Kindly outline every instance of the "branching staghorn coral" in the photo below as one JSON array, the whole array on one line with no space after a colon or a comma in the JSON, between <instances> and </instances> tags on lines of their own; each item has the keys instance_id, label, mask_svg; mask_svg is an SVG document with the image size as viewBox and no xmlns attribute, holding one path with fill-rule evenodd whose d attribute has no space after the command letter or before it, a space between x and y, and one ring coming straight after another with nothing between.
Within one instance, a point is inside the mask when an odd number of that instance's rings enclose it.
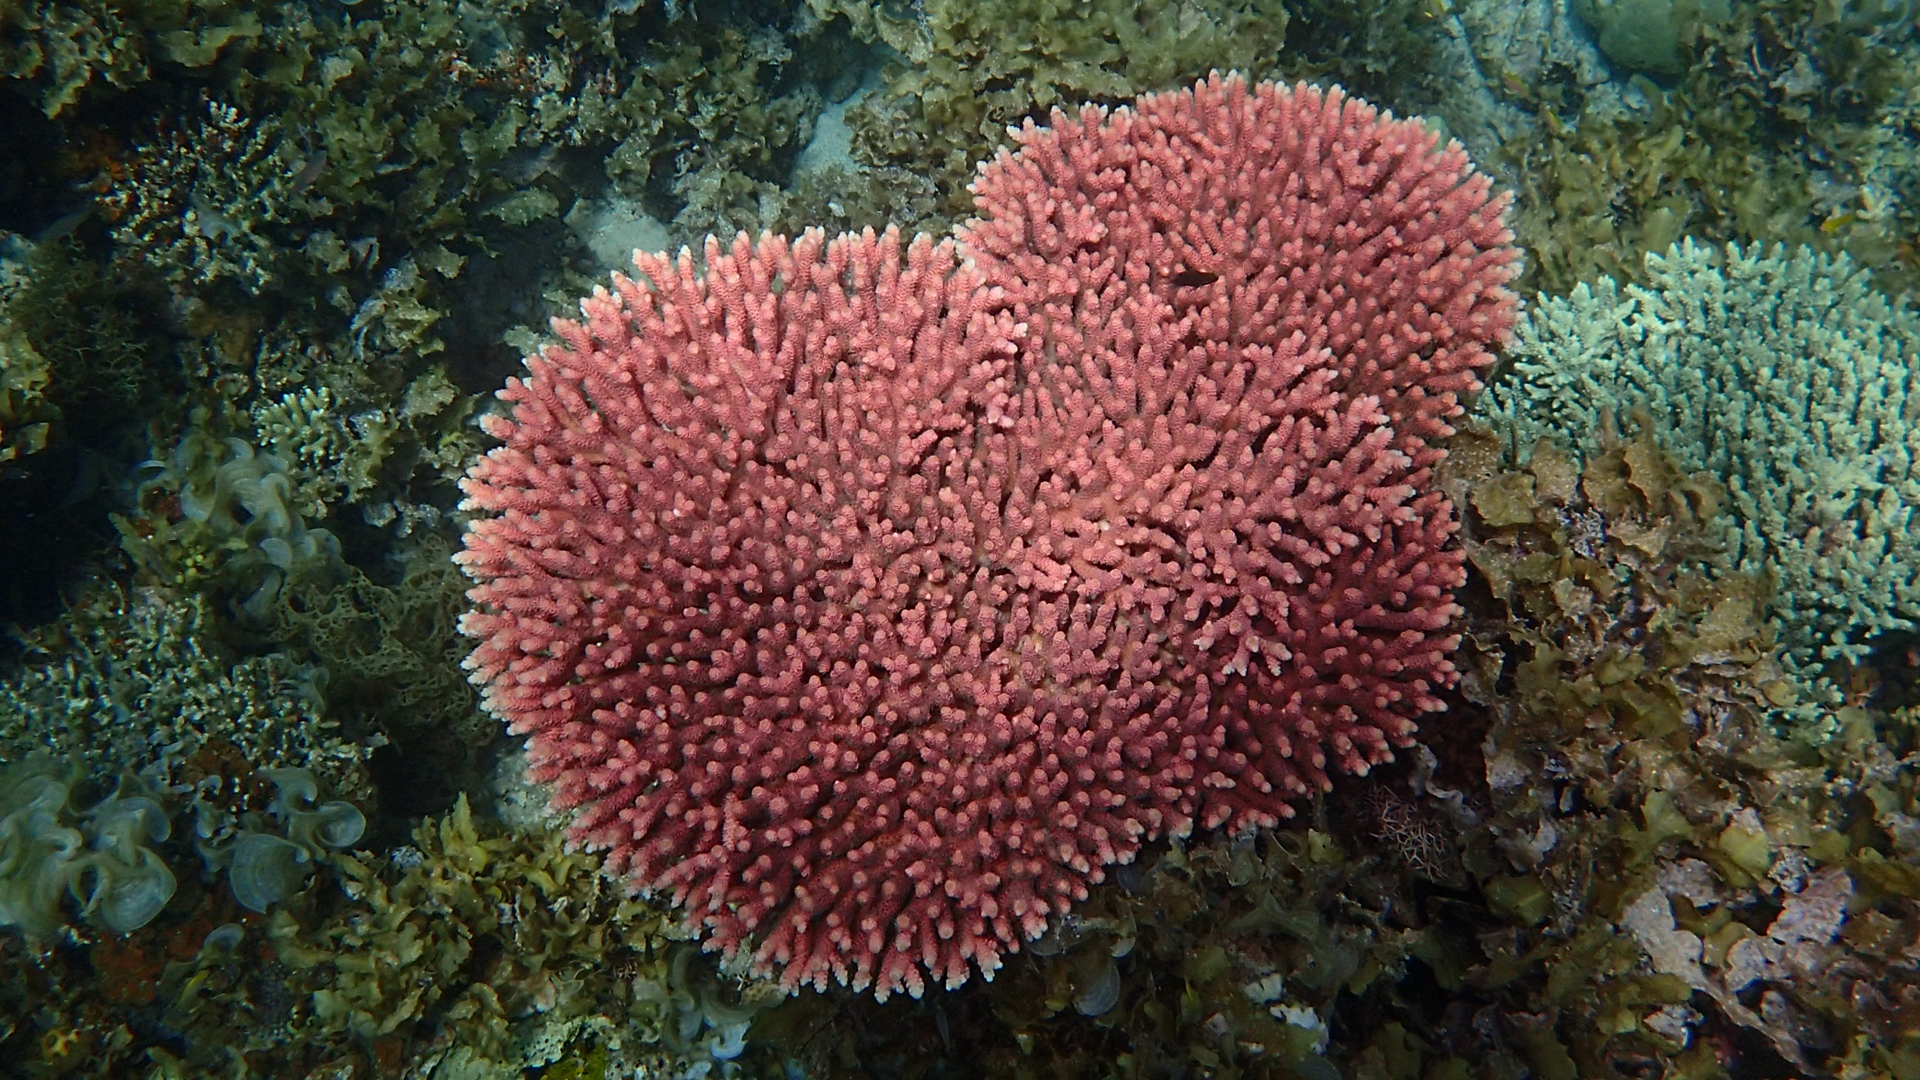
<instances>
[{"instance_id":1,"label":"branching staghorn coral","mask_svg":"<svg viewBox=\"0 0 1920 1080\"><path fill-rule=\"evenodd\" d=\"M1810 676L1826 661L1864 661L1877 634L1911 629L1920 610L1920 541L1914 530L1920 475L1920 316L1910 302L1878 293L1850 258L1782 248L1707 247L1687 241L1646 259L1649 284L1622 286L1607 278L1562 297L1542 297L1522 317L1505 371L1494 379L1478 410L1502 428L1511 454L1523 457L1540 437L1556 438L1586 458L1596 451L1602 416L1648 409L1656 439L1689 471L1702 470L1725 480L1730 518L1717 534L1733 567L1770 576L1776 589L1773 604L1790 664Z\"/></svg>"}]
</instances>

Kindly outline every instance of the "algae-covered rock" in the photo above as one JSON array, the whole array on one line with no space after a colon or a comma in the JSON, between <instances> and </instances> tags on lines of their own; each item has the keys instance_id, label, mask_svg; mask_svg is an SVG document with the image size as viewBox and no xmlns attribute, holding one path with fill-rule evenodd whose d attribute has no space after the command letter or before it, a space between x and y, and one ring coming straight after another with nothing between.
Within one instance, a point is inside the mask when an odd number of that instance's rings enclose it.
<instances>
[{"instance_id":1,"label":"algae-covered rock","mask_svg":"<svg viewBox=\"0 0 1920 1080\"><path fill-rule=\"evenodd\" d=\"M1533 132L1501 143L1516 178L1516 232L1533 257L1527 274L1548 291L1563 292L1599 274L1638 280L1644 253L1663 249L1684 234L1710 241L1809 243L1824 251L1845 250L1881 274L1910 285L1920 273L1912 239L1920 222L1920 144L1912 135L1920 65L1915 63L1912 8L1905 0L1852 3L1806 0L1753 3L1683 0L1581 0L1595 37L1615 52L1620 78L1610 85L1569 86L1562 77L1507 88L1539 111Z\"/></svg>"},{"instance_id":2,"label":"algae-covered rock","mask_svg":"<svg viewBox=\"0 0 1920 1080\"><path fill-rule=\"evenodd\" d=\"M1467 863L1511 936L1466 976L1466 985L1536 997L1547 1009L1512 1033L1530 1061L1548 1036L1582 1076L1603 1074L1642 1059L1669 1073L1701 1067L1701 1048L1728 1037L1766 1048L1749 1052L1787 1071L1837 1067L1841 1058L1876 1072L1908 1051L1892 999L1920 1000L1920 987L1849 931L1856 896L1889 839L1851 795L1915 743L1909 720L1840 708L1830 725L1848 736L1813 749L1775 738L1768 716L1796 699L1765 618L1766 582L1725 566L1713 537L1726 503L1710 477L1685 474L1659 446L1643 416L1631 438L1602 425L1597 448L1582 465L1547 441L1520 456L1538 499L1533 523L1492 495L1522 487L1499 461L1492 432L1468 430L1448 471L1472 508L1490 499L1502 516L1469 515L1464 532L1469 559L1494 603L1474 602L1462 687L1492 718L1482 746L1487 817L1468 838ZM1904 933L1920 933L1915 889L1895 885L1879 913ZM1893 769L1903 793L1916 785L1913 758ZM1841 1002L1851 993L1890 1007L1857 1011Z\"/></svg>"},{"instance_id":3,"label":"algae-covered rock","mask_svg":"<svg viewBox=\"0 0 1920 1080\"><path fill-rule=\"evenodd\" d=\"M1699 32L1701 26L1723 21L1730 16L1729 0L1574 0L1574 9L1595 34L1599 47L1610 59L1628 70L1670 76L1683 71L1682 43Z\"/></svg>"},{"instance_id":4,"label":"algae-covered rock","mask_svg":"<svg viewBox=\"0 0 1920 1080\"><path fill-rule=\"evenodd\" d=\"M45 392L51 377L49 365L28 336L7 315L7 303L15 290L0 280L0 467L46 448L59 411L47 397Z\"/></svg>"}]
</instances>

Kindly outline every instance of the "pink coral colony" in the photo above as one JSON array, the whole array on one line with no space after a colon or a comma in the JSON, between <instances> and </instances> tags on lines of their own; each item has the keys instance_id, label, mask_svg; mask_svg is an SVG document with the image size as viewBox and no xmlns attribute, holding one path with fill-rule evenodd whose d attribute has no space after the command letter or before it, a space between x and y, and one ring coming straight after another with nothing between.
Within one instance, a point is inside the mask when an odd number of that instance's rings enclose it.
<instances>
[{"instance_id":1,"label":"pink coral colony","mask_svg":"<svg viewBox=\"0 0 1920 1080\"><path fill-rule=\"evenodd\" d=\"M1454 678L1451 591L1464 580L1451 505L1429 482L1441 437L1514 314L1506 205L1456 145L1341 93L1215 76L1189 89L1025 127L974 183L979 216L949 241L872 234L707 242L704 260L637 254L638 280L615 276L501 394L513 409L487 426L500 441L463 483L474 520L459 560L475 581L471 669L489 708L530 739L532 774L639 886L673 898L713 945L792 986L834 978L881 995L987 974L1156 835L1273 824L1338 771L1363 773L1405 744Z\"/></svg>"}]
</instances>

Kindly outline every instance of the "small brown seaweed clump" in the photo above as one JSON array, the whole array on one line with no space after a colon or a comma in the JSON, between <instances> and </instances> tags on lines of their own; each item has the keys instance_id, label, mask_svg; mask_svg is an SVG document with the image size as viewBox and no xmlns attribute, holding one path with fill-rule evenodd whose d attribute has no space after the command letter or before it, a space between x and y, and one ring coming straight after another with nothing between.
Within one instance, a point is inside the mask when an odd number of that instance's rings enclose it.
<instances>
[{"instance_id":1,"label":"small brown seaweed clump","mask_svg":"<svg viewBox=\"0 0 1920 1080\"><path fill-rule=\"evenodd\" d=\"M1504 927L1480 938L1485 961L1467 969L1467 984L1532 1006L1508 1027L1543 1075L1618 1075L1651 1067L1667 1075L1714 1074L1745 1056L1774 1056L1795 1070L1886 1074L1912 1068L1920 983L1905 956L1920 935L1920 846L1914 833L1914 718L1847 706L1834 718L1843 738L1816 748L1775 738L1769 715L1800 703L1777 663L1764 582L1719 570L1705 538L1721 500L1708 479L1682 475L1645 434L1610 437L1585 470L1545 443L1519 471L1494 468L1492 446L1457 454L1453 471L1471 509L1466 548L1489 591L1465 648L1466 692L1490 710L1484 778L1492 811L1469 853L1469 868Z\"/></svg>"}]
</instances>

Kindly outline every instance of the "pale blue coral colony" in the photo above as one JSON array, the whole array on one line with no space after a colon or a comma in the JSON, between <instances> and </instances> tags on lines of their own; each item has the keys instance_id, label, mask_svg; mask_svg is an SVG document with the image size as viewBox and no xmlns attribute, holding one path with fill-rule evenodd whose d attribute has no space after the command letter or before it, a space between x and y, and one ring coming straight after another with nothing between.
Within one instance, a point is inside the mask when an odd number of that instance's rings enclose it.
<instances>
[{"instance_id":1,"label":"pale blue coral colony","mask_svg":"<svg viewBox=\"0 0 1920 1080\"><path fill-rule=\"evenodd\" d=\"M1279 5L1157 4L1144 16L1014 0L987 16L947 0L890 5L818 0L743 26L703 3L403 4L312 3L266 19L231 6L0 2L0 66L28 112L60 127L68 177L98 179L68 213L0 230L0 485L49 469L80 402L114 421L74 455L72 494L34 504L46 519L99 506L96 558L65 583L58 612L21 627L0 677L0 931L23 966L72 947L145 946L183 1013L144 1022L152 1076L188 1075L189 1014L255 1017L246 1052L285 1048L297 1024L458 1076L742 1075L754 1022L774 1001L706 960L560 844L511 756L490 776L492 729L454 673L451 478L482 444L472 424L499 372L472 360L527 348L591 270L564 253L670 246L716 230L950 215L982 120L1005 102L1127 98L1128 35L1167 25L1226 50L1271 46L1270 74L1340 75L1389 94L1396 46L1425 63L1426 105L1527 205L1544 151L1503 154L1501 144L1564 147L1566 95L1682 144L1669 119L1699 48L1741 5L1655 0L1395 0L1396 33L1350 22L1338 5ZM1890 0L1793 5L1860 70L1879 64L1875 120L1838 131L1785 244L1762 209L1726 207L1712 243L1648 224L1622 270L1535 297L1469 420L1494 430L1510 467L1550 444L1591 465L1638 432L1726 489L1728 505L1690 569L1762 578L1790 692L1768 692L1775 730L1804 764L1842 744L1867 778L1848 788L1893 840L1851 860L1846 887L1804 871L1822 838L1774 842L1753 810L1732 811L1710 859L1723 879L1775 891L1796 919L1830 893L1841 910L1823 932L1685 922L1706 862L1681 859L1615 923L1630 966L1687 981L1704 942L1781 981L1793 946L1834 940L1856 877L1893 903L1920 889L1919 838L1896 724L1859 711L1920 619L1920 312L1913 303L1920 85L1884 72L1919 65L1912 4ZM1232 1044L1234 1023L1271 1023L1299 1075L1327 1075L1328 1017L1266 972L1193 1026ZM1112 953L1043 969L1055 1015L1107 1017L1126 997L1116 971L1138 928L1092 919L1035 943L1041 957L1111 933ZM1752 75L1779 93L1773 123L1806 122L1831 104L1820 65L1771 38ZM42 1075L67 1075L106 1020L41 1017L0 1024L0 1045L33 1050ZM166 81L195 89L140 125L81 137L77 112ZM1699 1010L1685 1003L1637 1019L1675 1061L1708 1075ZM1803 1065L1791 1024L1700 976L1699 995ZM461 782L407 809L412 761L444 754ZM525 944L508 988L472 971L479 941ZM1412 785L1469 829L1481 812L1436 781L1428 759ZM430 1055L423 1003L458 976L466 985ZM1577 250L1583 237L1544 208L1520 238ZM1504 877L1491 906L1531 927L1541 900ZM88 311L117 337L76 344L47 328ZM1274 903L1261 918L1305 942L1324 928ZM278 957L267 981L231 982L242 949ZM1556 1042L1528 1065L1564 1077L1575 1063ZM774 1068L799 1077L830 1059L783 1051ZM270 1000L300 977L316 980L310 1006ZM1518 785L1504 750L1486 765L1489 788ZM266 41L280 58L251 66L227 61ZM168 952L156 930L173 919L193 938ZM990 47L1025 26L1045 47ZM1196 77L1174 46L1161 79ZM1633 809L1648 836L1662 828L1653 803ZM484 827L468 816L468 794L491 802ZM1235 885L1260 876L1237 845ZM945 1011L927 1029L954 1052Z\"/></svg>"},{"instance_id":2,"label":"pale blue coral colony","mask_svg":"<svg viewBox=\"0 0 1920 1080\"><path fill-rule=\"evenodd\" d=\"M1788 663L1810 677L1827 661L1864 662L1877 635L1912 629L1920 606L1920 541L1913 518L1920 496L1920 319L1909 298L1882 295L1849 258L1782 246L1701 245L1689 239L1646 256L1647 284L1583 283L1566 297L1541 297L1527 309L1507 355L1509 367L1484 396L1479 411L1507 431L1513 456L1525 459L1537 439L1551 437L1585 455L1596 451L1605 414L1621 425L1644 423L1684 466L1723 480L1732 502L1722 537L1730 565L1768 577Z\"/></svg>"}]
</instances>

